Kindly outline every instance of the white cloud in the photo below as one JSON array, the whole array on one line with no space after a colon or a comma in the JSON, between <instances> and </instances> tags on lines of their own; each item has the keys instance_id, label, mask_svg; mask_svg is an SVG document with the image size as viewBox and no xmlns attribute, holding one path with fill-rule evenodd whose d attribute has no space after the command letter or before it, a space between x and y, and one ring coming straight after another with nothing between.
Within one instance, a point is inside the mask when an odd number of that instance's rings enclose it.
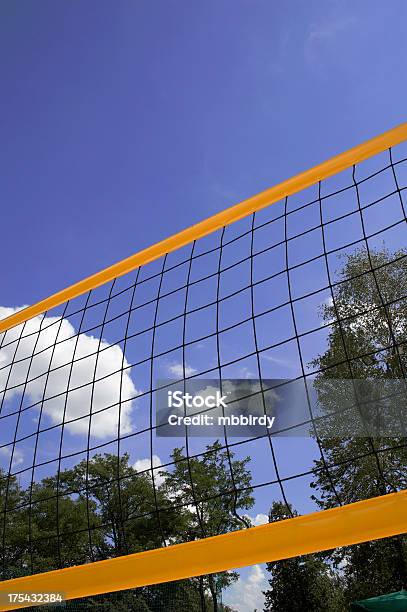
<instances>
[{"instance_id":1,"label":"white cloud","mask_svg":"<svg viewBox=\"0 0 407 612\"><path fill-rule=\"evenodd\" d=\"M225 591L224 598L224 602L229 605L238 612L253 612L253 610L262 610L264 603L264 596L262 591L267 589L268 585L266 575L263 569L260 565L255 565L250 568L247 578L240 577L238 581Z\"/></svg>"},{"instance_id":2,"label":"white cloud","mask_svg":"<svg viewBox=\"0 0 407 612\"><path fill-rule=\"evenodd\" d=\"M335 322L336 319L335 314L335 310L334 308L335 304L333 299L332 296L328 296L330 297L327 297L321 302L320 307L320 312L322 309L322 312L326 318L325 322L331 324L329 323ZM328 316L328 312L331 311L333 316Z\"/></svg>"},{"instance_id":3,"label":"white cloud","mask_svg":"<svg viewBox=\"0 0 407 612\"><path fill-rule=\"evenodd\" d=\"M261 358L266 359L266 360L276 364L276 365L281 366L288 368L293 369L296 367L294 363L288 359L281 358L275 357L267 353L263 352L261 354Z\"/></svg>"},{"instance_id":4,"label":"white cloud","mask_svg":"<svg viewBox=\"0 0 407 612\"><path fill-rule=\"evenodd\" d=\"M24 456L22 451L20 449L14 448L12 463L12 467L16 467L22 464L24 460ZM11 446L5 447L0 447L0 456L5 458L5 461L1 463L6 463L8 469L9 464L11 455Z\"/></svg>"},{"instance_id":5,"label":"white cloud","mask_svg":"<svg viewBox=\"0 0 407 612\"><path fill-rule=\"evenodd\" d=\"M77 339L73 325L65 318L60 325L60 318L38 316L28 321L24 328L23 337L18 344L18 339L22 331L22 324L7 331L0 353L0 389L4 390L7 383L8 390L5 395L5 400L10 400L24 392L24 385L28 375L29 381L25 390L25 395L31 403L41 402L44 397L43 412L54 425L80 418L65 425L70 433L88 435L89 417L85 416L92 405L91 434L98 438L114 437L118 435L119 403L122 365L126 368L128 364L120 347L111 345L103 338L99 345L99 338L86 334L80 334ZM121 436L131 432L131 423L132 399L138 394L130 375L130 369L125 369L122 378L121 405ZM9 316L22 308L12 308L0 307L0 319ZM68 382L70 389L86 385L67 394ZM74 364L70 375L71 360L79 358ZM96 414L96 412L114 404L113 407ZM95 383L92 390L92 381L107 376ZM51 367L55 370L49 374L47 381L47 373ZM35 350L35 354L30 365L30 358ZM1 333L0 345L5 334ZM64 418L65 400L66 402L66 413ZM24 360L19 363L11 363L19 360Z\"/></svg>"},{"instance_id":6,"label":"white cloud","mask_svg":"<svg viewBox=\"0 0 407 612\"><path fill-rule=\"evenodd\" d=\"M151 470L151 463L153 468L157 468L162 466L162 461L158 455L152 455L152 463L150 458L138 459L133 465L134 469L138 472L144 472L147 470ZM160 470L154 470L154 481L156 486L160 486L164 481L165 478L160 474ZM149 472L151 475L151 471Z\"/></svg>"},{"instance_id":7,"label":"white cloud","mask_svg":"<svg viewBox=\"0 0 407 612\"><path fill-rule=\"evenodd\" d=\"M169 373L177 377L182 378L184 375L183 365L178 363L176 364L169 365L168 368ZM197 370L191 366L185 365L185 376L191 376L197 372Z\"/></svg>"},{"instance_id":8,"label":"white cloud","mask_svg":"<svg viewBox=\"0 0 407 612\"><path fill-rule=\"evenodd\" d=\"M266 524L269 522L268 517L266 514L262 513L258 513L254 518L250 517L248 517L254 526L256 526Z\"/></svg>"},{"instance_id":9,"label":"white cloud","mask_svg":"<svg viewBox=\"0 0 407 612\"><path fill-rule=\"evenodd\" d=\"M266 524L269 522L268 517L269 516L263 513L259 513L254 517L251 516L247 514L243 515L245 519L250 522L251 526L257 526Z\"/></svg>"}]
</instances>

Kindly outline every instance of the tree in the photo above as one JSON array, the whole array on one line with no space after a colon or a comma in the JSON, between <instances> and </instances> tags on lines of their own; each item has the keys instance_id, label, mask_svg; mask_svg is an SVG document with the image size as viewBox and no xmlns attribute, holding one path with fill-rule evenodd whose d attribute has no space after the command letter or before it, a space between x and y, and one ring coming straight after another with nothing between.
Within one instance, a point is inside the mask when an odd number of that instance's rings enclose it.
<instances>
[{"instance_id":1,"label":"tree","mask_svg":"<svg viewBox=\"0 0 407 612\"><path fill-rule=\"evenodd\" d=\"M88 463L85 459L64 475L73 489L81 491L80 497L95 509L93 517L94 527L100 526L104 533L103 543L95 542L93 553L96 559L122 555L163 546L163 540L167 541L175 536L182 529L183 521L183 514L173 509L163 490L153 488L151 477L147 472L139 474L129 463L129 455L125 454L118 459L116 455L107 454L103 455L95 455ZM165 507L165 511L156 511Z\"/></svg>"},{"instance_id":2,"label":"tree","mask_svg":"<svg viewBox=\"0 0 407 612\"><path fill-rule=\"evenodd\" d=\"M336 379L380 380L383 386L395 379L405 379L407 368L406 342L407 338L407 259L403 250L392 253L385 249L368 253L362 249L347 256L339 273L339 283L334 286L332 303L324 304L322 311L324 321L331 324L326 351L315 359L314 366L320 370L315 382L319 403L328 413L332 406L332 386ZM407 455L406 438L400 435L371 437L365 436L322 437L320 441L325 458L330 467L326 470L322 458L316 462L315 493L314 498L322 509L337 506L337 495L344 504L384 494L407 487ZM406 539L401 536L341 549L335 552L333 559L343 570L348 601L377 595L384 592L395 591L407 586L407 554Z\"/></svg>"},{"instance_id":3,"label":"tree","mask_svg":"<svg viewBox=\"0 0 407 612\"><path fill-rule=\"evenodd\" d=\"M90 526L92 530L91 542L92 560L98 560L156 548L163 545L163 539L167 542L174 539L183 527L185 520L183 512L173 508L171 502L160 488L154 489L151 477L148 473L139 473L129 464L129 455L125 454L118 459L117 455L107 454L93 456L89 461L82 461L73 468L64 472L61 480L64 486L71 490L80 491L79 498L84 507L83 518L87 516L90 507ZM104 610L133 610L137 612L154 612L165 609L171 612L200 610L200 593L196 580L191 579L122 592L104 595L84 600L82 605L95 605Z\"/></svg>"},{"instance_id":4,"label":"tree","mask_svg":"<svg viewBox=\"0 0 407 612\"><path fill-rule=\"evenodd\" d=\"M31 536L28 543L29 552L27 554L29 565L35 573L47 571L60 567L68 567L90 561L88 530L88 510L91 524L96 520L96 508L94 502L87 508L85 499L81 496L75 496L69 486L69 480L67 472L62 472L58 483L56 476L44 478L41 482L32 484L23 493L23 497L26 507L27 522ZM96 537L100 544L102 536L98 531Z\"/></svg>"},{"instance_id":5,"label":"tree","mask_svg":"<svg viewBox=\"0 0 407 612\"><path fill-rule=\"evenodd\" d=\"M1 550L0 561L1 565L0 576L0 580L5 580L22 575L24 574L27 561L28 535L28 530L26 518L26 509L24 505L23 492L15 476L7 474L0 468L0 536Z\"/></svg>"},{"instance_id":6,"label":"tree","mask_svg":"<svg viewBox=\"0 0 407 612\"><path fill-rule=\"evenodd\" d=\"M337 577L321 555L310 555L306 556L300 556L290 559L267 563L267 570L272 574L269 581L270 589L264 592L265 598L265 610L272 610L280 612L326 612L339 612L344 610L340 585ZM287 512L286 505L280 502L274 502L269 512L269 522L283 520L291 517ZM291 509L291 516L297 516L297 512Z\"/></svg>"},{"instance_id":7,"label":"tree","mask_svg":"<svg viewBox=\"0 0 407 612\"><path fill-rule=\"evenodd\" d=\"M163 489L168 497L172 499L175 506L184 509L186 521L183 529L176 537L176 541L182 541L217 535L248 526L243 518L239 516L238 511L250 509L255 504L250 487L251 475L247 467L250 457L240 460L234 459L234 453L222 447L219 441L215 441L201 457L187 457L181 448L176 448L171 455L175 466L172 472L161 471L164 480ZM233 571L207 576L205 581L211 593L214 612L219 609L218 592L239 578Z\"/></svg>"},{"instance_id":8,"label":"tree","mask_svg":"<svg viewBox=\"0 0 407 612\"><path fill-rule=\"evenodd\" d=\"M164 484L154 487L150 473L138 473L130 463L127 453L119 458L111 454L98 454L71 467L22 489L14 476L10 476L8 484L6 475L0 471L0 505L4 513L6 574L2 575L2 579L95 561L160 547L164 543L176 543L199 536L190 508L177 506L178 494L171 493L175 480L182 487L182 470L177 465L172 479L167 472ZM213 601L202 578L194 578L66 602L66 607L75 610L94 608L109 611L159 612L164 609L169 612L191 612L219 610L226 611L227 607L218 604L215 583L223 587L236 576L232 573L210 577L210 583L215 589ZM204 486L211 496L216 489L219 495L225 486L231 488L226 477L226 458L218 443L211 458L193 460L192 471L202 501L201 510L208 531L212 534L236 527L239 522L237 515L230 516L235 510L233 502L224 500L204 501ZM244 468L245 461L232 461L237 486L250 486L250 476ZM250 495L246 492L237 494L236 508L250 506ZM173 455L178 458L183 455L180 448ZM217 488L217 479L224 479Z\"/></svg>"}]
</instances>

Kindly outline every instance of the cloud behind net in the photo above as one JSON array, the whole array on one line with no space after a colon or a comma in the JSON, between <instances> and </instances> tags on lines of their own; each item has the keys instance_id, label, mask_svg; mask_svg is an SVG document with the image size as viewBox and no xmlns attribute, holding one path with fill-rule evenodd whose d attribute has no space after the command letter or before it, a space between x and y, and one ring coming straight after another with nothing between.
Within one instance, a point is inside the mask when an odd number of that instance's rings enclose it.
<instances>
[{"instance_id":1,"label":"cloud behind net","mask_svg":"<svg viewBox=\"0 0 407 612\"><path fill-rule=\"evenodd\" d=\"M78 334L69 320L50 316L38 316L28 321L25 326L19 325L0 335L0 402L4 405L13 401L13 405L40 411L42 405L42 418L46 418L54 425L60 425L64 420L66 429L73 434L87 435L89 430L89 415L91 412L90 434L98 439L117 438L119 431L119 409L120 405L120 436L132 432L131 415L134 401L137 391L131 378L129 365L120 346L109 344L106 340L84 333ZM9 316L21 308L0 307L0 319Z\"/></svg>"}]
</instances>

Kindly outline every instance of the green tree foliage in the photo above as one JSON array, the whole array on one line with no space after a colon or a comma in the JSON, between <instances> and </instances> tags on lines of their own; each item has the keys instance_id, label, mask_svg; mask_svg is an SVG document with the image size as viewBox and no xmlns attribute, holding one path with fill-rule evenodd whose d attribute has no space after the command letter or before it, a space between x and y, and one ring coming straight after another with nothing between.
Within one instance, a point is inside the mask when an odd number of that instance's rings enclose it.
<instances>
[{"instance_id":1,"label":"green tree foliage","mask_svg":"<svg viewBox=\"0 0 407 612\"><path fill-rule=\"evenodd\" d=\"M250 457L240 460L236 460L232 451L222 448L221 443L217 441L210 445L202 456L189 458L185 455L182 448L176 448L171 455L175 468L170 472L160 472L165 479L163 489L176 505L185 508L188 520L186 524L188 539L194 539L222 534L245 526L245 519L240 516L238 512L242 510L248 510L253 506L254 500L250 486L251 482L251 475L247 467Z\"/></svg>"},{"instance_id":2,"label":"green tree foliage","mask_svg":"<svg viewBox=\"0 0 407 612\"><path fill-rule=\"evenodd\" d=\"M267 563L267 570L272 574L269 581L270 589L265 592L265 610L271 610L281 612L321 612L325 611L334 612L340 612L344 610L342 594L338 578L331 569L322 556L316 555L308 555L280 561ZM280 502L274 502L270 510L269 517L270 522L282 520L289 518L286 505ZM297 512L291 509L292 515L297 517Z\"/></svg>"},{"instance_id":3,"label":"green tree foliage","mask_svg":"<svg viewBox=\"0 0 407 612\"><path fill-rule=\"evenodd\" d=\"M113 454L103 455L97 455L88 462L82 461L71 470L65 473L65 478L72 490L82 491L81 497L89 506L91 510L90 528L96 529L103 534L102 538L95 537L94 542L92 532L92 545L94 558L101 559L159 547L164 539L172 538L182 527L182 517L179 512L175 511L160 488L153 489L150 473L139 473L130 465L128 453L119 458ZM165 512L156 513L157 508L166 508Z\"/></svg>"},{"instance_id":4,"label":"green tree foliage","mask_svg":"<svg viewBox=\"0 0 407 612\"><path fill-rule=\"evenodd\" d=\"M195 539L217 535L247 526L245 520L239 515L239 511L250 509L255 504L250 486L251 475L247 467L250 457L240 460L235 459L233 452L222 449L221 442L217 441L208 447L204 456L188 458L180 447L173 450L172 459L174 466L173 472L161 472L165 480L163 487L168 497L174 500L175 505L184 509L185 522L184 529L178 534L178 539ZM212 596L214 612L218 611L218 592L236 580L238 576L235 572L226 572L209 576L204 578L204 587L208 587Z\"/></svg>"},{"instance_id":5,"label":"green tree foliage","mask_svg":"<svg viewBox=\"0 0 407 612\"><path fill-rule=\"evenodd\" d=\"M202 535L193 506L191 479L194 484L199 515L206 535L213 535L237 528L242 525L237 514L238 510L250 508L254 501L250 494L250 474L246 468L248 459L237 461L215 442L203 457L191 459L188 469L182 449L174 449L173 458L176 463L173 472L162 471L161 479L155 479L155 487L150 472L138 473L130 463L128 455L99 454L72 467L25 488L21 488L13 475L9 479L0 471L0 503L3 510L7 498L5 517L5 554L8 570L2 579L100 560L162 546L164 539L167 544L195 539ZM213 576L196 578L67 602L67 609L132 610L142 612L191 612L205 609L209 612L228 610L218 600L218 592L237 577L232 571ZM243 489L233 495L234 488ZM230 465L234 475L232 480Z\"/></svg>"},{"instance_id":6,"label":"green tree foliage","mask_svg":"<svg viewBox=\"0 0 407 612\"><path fill-rule=\"evenodd\" d=\"M347 256L339 275L340 284L334 286L332 302L323 306L322 315L325 322L331 324L326 351L315 360L314 365L321 370L315 383L320 404L329 411L333 379L379 379L384 386L391 379L404 379L407 371L407 260L405 251L391 253L384 249L371 252L370 259L366 251L361 250ZM400 435L390 437L323 437L320 442L330 471L325 470L322 459L316 462L318 470L314 483L315 499L322 509L338 505L334 487L343 504L407 488L407 457L406 438ZM349 547L336 551L333 559L342 570L348 602L407 587L407 553L406 538L398 537Z\"/></svg>"},{"instance_id":7,"label":"green tree foliage","mask_svg":"<svg viewBox=\"0 0 407 612\"><path fill-rule=\"evenodd\" d=\"M35 483L22 493L24 507L25 520L28 526L30 535L28 544L28 548L32 552L27 554L27 566L32 563L33 569L36 573L55 569L61 558L61 565L66 567L81 563L89 560L89 541L87 531L87 515L86 500L81 496L70 495L65 482L67 474L62 473L59 490L55 477L44 478L40 483ZM92 503L89 510L90 517L94 515L95 507Z\"/></svg>"},{"instance_id":8,"label":"green tree foliage","mask_svg":"<svg viewBox=\"0 0 407 612\"><path fill-rule=\"evenodd\" d=\"M28 536L28 529L27 522L25 517L26 513L23 507L23 492L17 481L16 477L12 475L9 476L0 468L0 507L2 512L1 516L0 543L0 559L2 566L5 559L7 563L7 568L5 574L0 570L0 580L4 580L24 574Z\"/></svg>"}]
</instances>

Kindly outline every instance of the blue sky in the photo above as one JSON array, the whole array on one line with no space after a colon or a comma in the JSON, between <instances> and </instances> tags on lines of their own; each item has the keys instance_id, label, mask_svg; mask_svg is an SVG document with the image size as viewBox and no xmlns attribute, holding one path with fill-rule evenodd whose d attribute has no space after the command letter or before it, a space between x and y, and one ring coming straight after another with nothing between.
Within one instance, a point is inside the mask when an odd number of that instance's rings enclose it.
<instances>
[{"instance_id":1,"label":"blue sky","mask_svg":"<svg viewBox=\"0 0 407 612\"><path fill-rule=\"evenodd\" d=\"M246 0L194 2L77 1L57 3L46 0L40 3L3 2L0 9L2 80L1 113L2 132L0 197L2 202L2 256L8 262L8 273L2 276L3 300L10 306L32 302L149 244L394 125L405 119L405 82L402 65L407 49L404 29L407 7L403 0L387 2L294 1L290 3Z\"/></svg>"},{"instance_id":2,"label":"blue sky","mask_svg":"<svg viewBox=\"0 0 407 612\"><path fill-rule=\"evenodd\" d=\"M3 2L0 8L0 43L3 89L0 103L2 130L0 198L2 202L2 254L8 273L2 275L1 307L15 307L33 302L156 241L405 120L405 88L402 69L407 47L404 30L407 7L404 1L388 3L326 1L279 3L247 0L231 2L73 2L56 4L45 0L34 4ZM262 357L263 377L295 376L301 374L296 344L289 342ZM316 449L285 440L275 442L283 477L311 465ZM375 206L364 212L368 234L400 220L398 199L388 199L384 208ZM324 273L317 265L292 271L294 298L325 285ZM316 308L330 296L324 291L295 305L299 333L319 325ZM230 602L248 600L240 609L248 611L263 579L261 568L254 568L230 595ZM270 329L273 342L284 329L286 339L292 335L290 313L283 310L258 319L262 340ZM277 280L255 287L258 313L284 301L286 287ZM327 227L326 244L333 249L362 234L354 218ZM220 343L224 361L249 351L252 330L244 326ZM191 346L186 355L187 365L196 374L208 363L217 367L211 340ZM320 232L291 241L289 249L290 266L321 249ZM256 258L255 281L284 267L284 255L278 248ZM231 325L247 311L248 295L244 293L220 307L220 327ZM269 451L262 443L251 445L253 478L257 483L266 480ZM104 329L107 371L122 357L111 345L118 340L123 320ZM288 218L289 236L305 230L318 215L317 204ZM284 227L278 221L256 232L255 251L282 239ZM287 491L303 512L309 510L307 479L285 483ZM391 190L392 178L381 174L381 185L367 183L361 189L362 205ZM188 325L187 332L193 339L213 327L214 313L212 306ZM222 279L221 296L247 283L248 270L244 265ZM306 364L324 346L325 331L302 339L301 346ZM158 360L156 375L175 374L182 358L179 350ZM355 198L337 198L323 209L327 220L355 207ZM152 345L149 334L127 347L126 357L132 365ZM217 269L217 254L193 262L192 280ZM139 366L126 381L129 397L147 384L148 373ZM190 291L189 306L197 306L214 295L214 281L209 280L203 290ZM280 496L276 487L260 491L253 514L267 512L270 499ZM158 321L183 310L183 297L162 301ZM157 334L156 345L165 349L181 332L177 322ZM223 372L228 377L257 375L253 358ZM244 237L222 256L229 264L248 253L249 244ZM64 441L74 449L86 449L87 439L80 430L65 433ZM399 226L386 232L386 244L394 249L406 243ZM18 469L32 465L32 443L19 447ZM44 435L37 459L59 441L58 431ZM283 210L280 204L258 215L258 224L279 216ZM250 218L227 230L226 238L248 230ZM36 431L38 416L20 423L20 432ZM132 459L144 460L150 451L147 437ZM147 325L152 313L147 311L133 323L138 330ZM157 442L154 451L165 463L169 449ZM385 163L384 156L360 169L366 173ZM316 195L315 191L293 200L292 209ZM33 388L27 395L30 402L41 399L41 389ZM148 282L135 300L148 300ZM205 248L219 242L219 234L203 243ZM1 431L7 443L13 423ZM44 402L45 425L53 424ZM340 178L327 185L331 191L340 186ZM109 428L95 438L109 440ZM84 352L96 343L85 338ZM80 319L72 317L71 323L76 330ZM5 412L17 404L5 401ZM405 180L406 167L398 166ZM177 273L168 282L173 288ZM334 272L337 255L330 262Z\"/></svg>"}]
</instances>

